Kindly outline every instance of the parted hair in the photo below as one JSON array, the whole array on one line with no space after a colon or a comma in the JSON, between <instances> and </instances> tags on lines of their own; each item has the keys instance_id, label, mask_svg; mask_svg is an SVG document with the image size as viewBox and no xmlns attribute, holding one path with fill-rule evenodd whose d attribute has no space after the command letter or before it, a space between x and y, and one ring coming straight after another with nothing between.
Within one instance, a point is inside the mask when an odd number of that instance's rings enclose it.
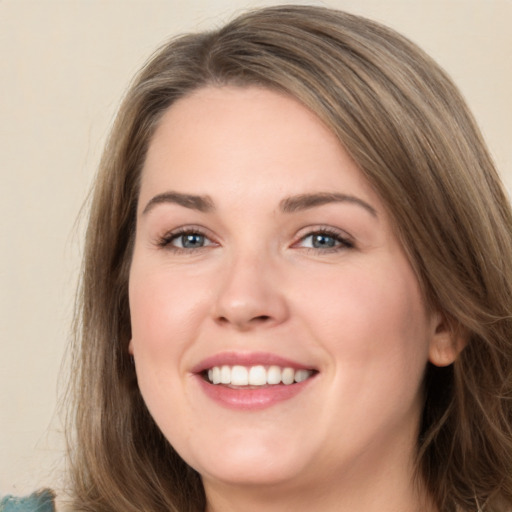
<instances>
[{"instance_id":1,"label":"parted hair","mask_svg":"<svg viewBox=\"0 0 512 512\"><path fill-rule=\"evenodd\" d=\"M412 42L388 28L364 18L325 8L289 5L266 8L242 14L218 30L176 37L155 53L133 81L123 101L108 139L92 194L75 320L71 422L69 456L74 511L100 512L201 512L206 506L200 476L181 459L156 426L142 400L128 350L131 335L128 296L128 280L135 228L140 175L149 143L163 113L178 99L204 86L260 86L290 95L311 110L331 129L383 201L417 276L428 306L442 313L454 337L466 345L452 365L440 369L429 363L425 371L423 412L417 446L417 474L441 512L512 510L512 216L509 203L481 135L462 97L445 72Z\"/></svg>"}]
</instances>

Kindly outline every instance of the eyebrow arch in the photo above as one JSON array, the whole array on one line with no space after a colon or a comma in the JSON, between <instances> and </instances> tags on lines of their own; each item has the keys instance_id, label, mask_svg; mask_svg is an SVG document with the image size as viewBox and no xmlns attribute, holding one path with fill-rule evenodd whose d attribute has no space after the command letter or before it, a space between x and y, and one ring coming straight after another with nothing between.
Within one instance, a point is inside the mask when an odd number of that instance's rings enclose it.
<instances>
[{"instance_id":1,"label":"eyebrow arch","mask_svg":"<svg viewBox=\"0 0 512 512\"><path fill-rule=\"evenodd\" d=\"M155 196L148 202L143 211L142 214L146 214L158 204L169 203L177 204L184 207L197 210L201 212L208 212L214 210L214 204L212 200L209 196L202 196L182 193L171 191L162 193Z\"/></svg>"},{"instance_id":2,"label":"eyebrow arch","mask_svg":"<svg viewBox=\"0 0 512 512\"><path fill-rule=\"evenodd\" d=\"M320 206L326 204L344 202L355 204L362 207L372 215L372 216L377 217L377 213L376 209L366 202L354 196L339 193L319 192L321 193L303 194L289 197L280 202L280 208L283 213L291 213Z\"/></svg>"}]
</instances>

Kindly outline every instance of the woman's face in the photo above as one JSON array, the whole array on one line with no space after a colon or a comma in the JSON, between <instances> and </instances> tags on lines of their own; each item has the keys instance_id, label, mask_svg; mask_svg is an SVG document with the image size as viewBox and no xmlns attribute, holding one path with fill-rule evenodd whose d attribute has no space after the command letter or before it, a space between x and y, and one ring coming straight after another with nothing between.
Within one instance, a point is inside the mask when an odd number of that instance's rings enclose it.
<instances>
[{"instance_id":1,"label":"woman's face","mask_svg":"<svg viewBox=\"0 0 512 512\"><path fill-rule=\"evenodd\" d=\"M130 351L134 354L141 393L156 423L181 456L202 475L207 490L217 484L266 484L303 486L335 476L356 479L361 475L383 474L403 465L410 472L422 402L420 385L438 326L435 316L427 314L417 281L380 200L333 134L311 112L289 97L260 88L207 87L176 102L165 114L152 140L142 174L135 243L129 286L132 333Z\"/></svg>"}]
</instances>

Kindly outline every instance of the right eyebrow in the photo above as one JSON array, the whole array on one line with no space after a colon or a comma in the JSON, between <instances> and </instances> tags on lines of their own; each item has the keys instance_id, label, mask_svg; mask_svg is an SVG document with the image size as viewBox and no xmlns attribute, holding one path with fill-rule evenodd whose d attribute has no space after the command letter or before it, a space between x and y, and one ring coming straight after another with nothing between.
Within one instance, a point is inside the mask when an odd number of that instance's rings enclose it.
<instances>
[{"instance_id":1,"label":"right eyebrow","mask_svg":"<svg viewBox=\"0 0 512 512\"><path fill-rule=\"evenodd\" d=\"M177 204L184 207L197 210L201 212L208 212L214 210L214 204L212 200L209 196L203 196L181 193L173 191L168 191L154 196L146 205L141 214L145 215L158 204L169 203Z\"/></svg>"},{"instance_id":2,"label":"right eyebrow","mask_svg":"<svg viewBox=\"0 0 512 512\"><path fill-rule=\"evenodd\" d=\"M283 199L280 204L281 210L285 213L291 213L316 207L331 203L350 203L355 204L363 208L374 217L378 217L376 209L368 203L357 197L352 195L326 192L318 192L320 193L305 194L301 194Z\"/></svg>"}]
</instances>

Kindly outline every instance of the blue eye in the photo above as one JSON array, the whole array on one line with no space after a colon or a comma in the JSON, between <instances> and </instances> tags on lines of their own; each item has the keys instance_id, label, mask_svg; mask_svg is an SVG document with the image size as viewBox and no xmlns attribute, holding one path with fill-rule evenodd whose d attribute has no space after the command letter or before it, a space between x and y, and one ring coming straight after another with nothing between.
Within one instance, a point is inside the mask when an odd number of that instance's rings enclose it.
<instances>
[{"instance_id":1,"label":"blue eye","mask_svg":"<svg viewBox=\"0 0 512 512\"><path fill-rule=\"evenodd\" d=\"M326 234L318 233L319 234L310 235L312 240L312 246L315 248L334 248L337 244L337 240L332 236Z\"/></svg>"},{"instance_id":2,"label":"blue eye","mask_svg":"<svg viewBox=\"0 0 512 512\"><path fill-rule=\"evenodd\" d=\"M326 231L317 231L304 236L300 241L298 246L311 249L328 250L333 250L351 248L354 246L351 241L337 233L333 233Z\"/></svg>"},{"instance_id":3,"label":"blue eye","mask_svg":"<svg viewBox=\"0 0 512 512\"><path fill-rule=\"evenodd\" d=\"M168 234L159 241L158 246L164 247L178 251L183 250L196 250L215 244L208 237L199 231L191 230L184 230Z\"/></svg>"},{"instance_id":4,"label":"blue eye","mask_svg":"<svg viewBox=\"0 0 512 512\"><path fill-rule=\"evenodd\" d=\"M201 234L197 233L186 233L179 236L172 241L173 245L183 248L193 249L205 246L205 236Z\"/></svg>"}]
</instances>

